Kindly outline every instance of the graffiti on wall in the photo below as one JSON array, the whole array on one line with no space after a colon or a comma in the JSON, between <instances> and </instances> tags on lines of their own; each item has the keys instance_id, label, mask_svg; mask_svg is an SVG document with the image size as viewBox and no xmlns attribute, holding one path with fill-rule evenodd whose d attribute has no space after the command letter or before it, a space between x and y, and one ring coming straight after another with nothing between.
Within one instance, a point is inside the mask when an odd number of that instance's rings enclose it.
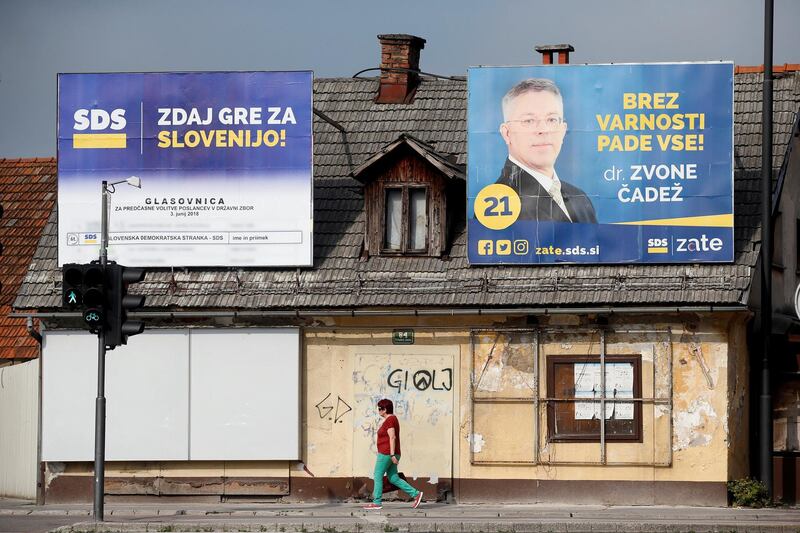
<instances>
[{"instance_id":1,"label":"graffiti on wall","mask_svg":"<svg viewBox=\"0 0 800 533\"><path fill-rule=\"evenodd\" d=\"M440 391L451 391L453 383L453 372L452 368L431 369L432 370L424 369L413 371L401 368L396 368L389 373L386 382L388 386L393 388L400 392L407 390L411 387L419 391L425 391L429 389Z\"/></svg>"},{"instance_id":2,"label":"graffiti on wall","mask_svg":"<svg viewBox=\"0 0 800 533\"><path fill-rule=\"evenodd\" d=\"M376 410L377 401L386 398L394 403L394 412L401 424L404 471L406 475L435 479L452 477L453 393L456 388L457 372L452 353L445 354L439 347L438 353L414 353L420 350L392 348L389 353L376 353L372 351L356 355L353 362L353 471L358 475L370 476L373 472L376 449L376 433L382 421ZM347 415L345 425L349 424L351 415Z\"/></svg>"},{"instance_id":3,"label":"graffiti on wall","mask_svg":"<svg viewBox=\"0 0 800 533\"><path fill-rule=\"evenodd\" d=\"M346 414L352 411L352 408L341 396L337 395L334 406L334 401L331 397L333 393L329 393L314 406L317 408L320 419L326 419L326 418L334 423L342 423L342 417Z\"/></svg>"}]
</instances>

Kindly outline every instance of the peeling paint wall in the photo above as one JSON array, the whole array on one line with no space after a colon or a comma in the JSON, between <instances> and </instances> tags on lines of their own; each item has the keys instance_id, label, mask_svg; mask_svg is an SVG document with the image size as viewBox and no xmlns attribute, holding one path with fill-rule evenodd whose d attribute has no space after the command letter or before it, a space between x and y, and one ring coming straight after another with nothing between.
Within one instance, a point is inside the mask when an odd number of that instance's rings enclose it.
<instances>
[{"instance_id":1,"label":"peeling paint wall","mask_svg":"<svg viewBox=\"0 0 800 533\"><path fill-rule=\"evenodd\" d=\"M547 363L549 356L600 354L600 339L593 317L570 315L543 318L537 327L526 326L523 318L489 318L333 319L303 332L301 462L120 463L107 466L109 476L181 478L253 477L290 479L291 486L311 487L339 480L343 491L366 490L362 480L371 478L375 455L375 433L380 422L374 406L379 398L392 398L401 423L402 457L400 468L414 485L445 480L518 480L522 482L586 480L709 482L723 483L747 472L747 353L745 327L747 316L742 314L692 315L615 316L606 333L606 355L637 356L641 362L641 396L655 402L643 402L641 442L607 442L604 454L599 442L550 442L548 438ZM91 464L50 464L49 477L91 476ZM392 329L400 327L415 329L415 345L393 346ZM305 495L292 489L292 497L302 500ZM511 334L496 332L504 328L516 330ZM328 494L342 494L341 490L331 488Z\"/></svg>"},{"instance_id":2,"label":"peeling paint wall","mask_svg":"<svg viewBox=\"0 0 800 533\"><path fill-rule=\"evenodd\" d=\"M488 330L477 332L473 338L472 368L464 371L471 379L465 387L470 398L465 398L466 402L472 401L472 414L474 418L471 431L469 425L462 424L462 431L466 430L465 438L473 444L468 450L468 460L484 463L501 462L530 463L535 460L535 444L534 440L536 417L534 401L537 395L536 362L536 337L533 332L513 331L499 332Z\"/></svg>"},{"instance_id":3,"label":"peeling paint wall","mask_svg":"<svg viewBox=\"0 0 800 533\"><path fill-rule=\"evenodd\" d=\"M747 442L746 409L747 355L744 326L747 317L733 315L702 319L694 317L688 322L655 317L643 321L621 320L611 325L606 340L606 355L637 355L641 357L642 397L660 400L642 405L642 443L607 442L604 459L599 442L549 442L547 421L547 361L550 356L600 354L599 333L577 333L579 328L568 325L560 332L541 334L538 347L538 379L532 376L536 351L534 340L489 332L477 334L473 362L462 361L462 374L474 372L472 389L466 389L465 402L473 395L474 409L461 412L459 467L462 477L502 479L568 479L681 481L726 481L735 475L740 476L747 459ZM732 428L728 417L733 413L737 418ZM539 392L529 386L533 379L538 383ZM728 388L731 376L736 376L732 391ZM509 398L492 404L492 398ZM600 465L601 459L616 466ZM533 399L538 392L540 400L538 404Z\"/></svg>"},{"instance_id":4,"label":"peeling paint wall","mask_svg":"<svg viewBox=\"0 0 800 533\"><path fill-rule=\"evenodd\" d=\"M728 463L722 459L728 456L729 425L728 418L728 370L730 353L728 347L728 328L723 324L703 324L707 327L688 325L677 332L678 338L673 342L674 354L673 368L674 372L674 423L673 448L675 452L675 472L693 472L698 479L709 480L728 480Z\"/></svg>"}]
</instances>

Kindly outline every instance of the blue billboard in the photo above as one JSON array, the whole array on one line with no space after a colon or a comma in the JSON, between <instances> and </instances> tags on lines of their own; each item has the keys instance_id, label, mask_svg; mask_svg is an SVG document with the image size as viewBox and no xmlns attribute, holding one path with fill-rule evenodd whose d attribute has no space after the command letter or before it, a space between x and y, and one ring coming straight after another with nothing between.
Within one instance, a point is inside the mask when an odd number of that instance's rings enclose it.
<instances>
[{"instance_id":1,"label":"blue billboard","mask_svg":"<svg viewBox=\"0 0 800 533\"><path fill-rule=\"evenodd\" d=\"M84 262L98 258L101 224L101 184L129 181L139 185L139 189L118 183L110 196L108 258L126 265L151 266L310 266L313 258L312 113L312 72L228 72L64 74L58 76L58 167L59 263Z\"/></svg>"},{"instance_id":2,"label":"blue billboard","mask_svg":"<svg viewBox=\"0 0 800 533\"><path fill-rule=\"evenodd\" d=\"M733 63L705 63L590 65L558 65L470 68L468 80L468 257L471 264L644 263L731 262L734 254L733 209Z\"/></svg>"}]
</instances>

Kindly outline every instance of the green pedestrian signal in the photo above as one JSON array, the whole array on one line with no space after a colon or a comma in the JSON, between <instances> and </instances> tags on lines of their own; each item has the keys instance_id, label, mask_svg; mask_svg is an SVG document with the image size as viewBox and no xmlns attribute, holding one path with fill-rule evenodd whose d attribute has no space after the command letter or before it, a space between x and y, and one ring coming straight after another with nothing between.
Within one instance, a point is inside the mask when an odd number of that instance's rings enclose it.
<instances>
[{"instance_id":1,"label":"green pedestrian signal","mask_svg":"<svg viewBox=\"0 0 800 533\"><path fill-rule=\"evenodd\" d=\"M69 309L75 309L83 304L83 300L82 296L85 265L77 264L68 264L63 267L62 288L62 307Z\"/></svg>"},{"instance_id":2,"label":"green pedestrian signal","mask_svg":"<svg viewBox=\"0 0 800 533\"><path fill-rule=\"evenodd\" d=\"M79 292L74 289L70 289L65 292L65 304L69 306L76 306L80 304L79 299Z\"/></svg>"}]
</instances>

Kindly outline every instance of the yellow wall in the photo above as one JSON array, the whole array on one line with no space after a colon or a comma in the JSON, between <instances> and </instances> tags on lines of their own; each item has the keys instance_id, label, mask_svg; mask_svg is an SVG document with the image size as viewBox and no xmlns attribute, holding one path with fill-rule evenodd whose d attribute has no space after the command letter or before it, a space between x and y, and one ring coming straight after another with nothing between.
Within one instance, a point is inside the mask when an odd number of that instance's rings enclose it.
<instances>
[{"instance_id":1,"label":"yellow wall","mask_svg":"<svg viewBox=\"0 0 800 533\"><path fill-rule=\"evenodd\" d=\"M454 427L454 402L460 377L456 363L460 357L460 342L464 340L449 333L417 331L414 346L392 346L390 331L310 331L305 334L303 402L303 458L307 471L293 471L293 475L323 477L371 477L376 455L375 434L381 422L376 410L377 401L384 398L392 399L401 427L401 470L410 478L425 477L435 482L439 477L451 477Z\"/></svg>"},{"instance_id":2,"label":"yellow wall","mask_svg":"<svg viewBox=\"0 0 800 533\"><path fill-rule=\"evenodd\" d=\"M642 406L643 432L642 443L608 442L603 466L600 443L547 443L546 402L539 402L537 453L535 395L546 398L546 362L549 355L599 353L599 332L578 333L580 317L560 317L561 325L546 325L539 338L538 382L535 377L535 343L533 331L498 335L493 331L476 331L474 351L468 327L426 330L424 321L415 322L416 345L405 347L391 345L391 329L404 323L386 320L386 329L357 329L363 323L353 319L347 328L306 332L304 402L304 459L309 470L317 477L369 476L374 455L374 432L379 422L373 404L384 396L400 401L404 454L402 469L416 476L447 477L446 465L453 459L452 476L475 479L574 479L672 481L726 481L746 463L746 436L738 432L742 423L728 424L731 411L743 416L742 408L734 409L730 402L742 403L746 363L743 316L733 314L711 318L666 322L663 317L631 318L612 324L612 329L629 331L607 333L607 354L640 354L642 362L642 396L665 400L657 405L646 403ZM385 385L389 372L404 365L416 368L442 368L449 357L453 357L454 385L451 398L437 390L436 401L417 391L397 391ZM357 408L335 424L322 416L316 404L327 395ZM413 406L414 413L401 414L404 401ZM734 391L729 390L731 375L737 378ZM495 323L489 330L508 326ZM452 423L446 414L452 405ZM294 469L292 475L308 475ZM431 417L432 409L443 414ZM508 398L494 403L492 398Z\"/></svg>"},{"instance_id":3,"label":"yellow wall","mask_svg":"<svg viewBox=\"0 0 800 533\"><path fill-rule=\"evenodd\" d=\"M402 457L400 470L413 482L416 477L434 483L443 478L484 479L680 481L726 481L747 474L747 355L744 312L710 316L684 315L669 318L663 315L615 317L606 334L606 354L640 355L642 366L642 397L659 399L659 404L642 404L643 442L607 442L604 466L599 443L554 443L547 440L547 358L554 355L600 354L600 333L586 316L544 317L539 326L525 326L522 318L488 317L332 319L303 330L302 462L109 463L107 476L244 477L342 478L371 477L375 454L375 433L380 422L374 406L381 397L393 399L401 426ZM91 475L91 464L51 465L48 481L59 475ZM392 345L392 329L414 328L416 342L410 346ZM518 328L510 332L498 332L505 328Z\"/></svg>"}]
</instances>

